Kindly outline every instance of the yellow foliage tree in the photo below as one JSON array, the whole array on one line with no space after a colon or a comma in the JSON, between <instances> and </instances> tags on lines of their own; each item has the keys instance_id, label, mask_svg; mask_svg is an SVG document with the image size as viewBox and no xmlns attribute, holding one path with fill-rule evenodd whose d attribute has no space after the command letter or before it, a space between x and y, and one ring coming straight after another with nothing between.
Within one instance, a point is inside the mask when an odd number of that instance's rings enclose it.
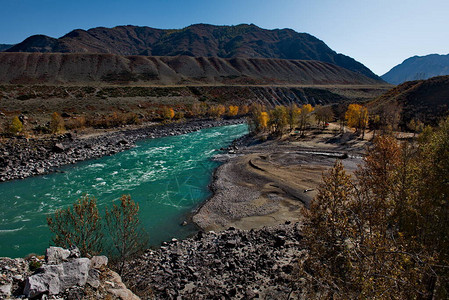
<instances>
[{"instance_id":1,"label":"yellow foliage tree","mask_svg":"<svg viewBox=\"0 0 449 300\"><path fill-rule=\"evenodd\" d=\"M272 129L274 134L281 135L284 131L288 123L288 112L286 107L284 106L277 106L269 112L269 123Z\"/></svg>"},{"instance_id":2,"label":"yellow foliage tree","mask_svg":"<svg viewBox=\"0 0 449 300\"><path fill-rule=\"evenodd\" d=\"M17 135L23 131L23 124L20 120L18 116L15 116L11 121L11 122L8 129L9 133L13 135Z\"/></svg>"},{"instance_id":3,"label":"yellow foliage tree","mask_svg":"<svg viewBox=\"0 0 449 300\"><path fill-rule=\"evenodd\" d=\"M173 109L173 108L165 106L164 106L161 113L162 117L167 120L171 120L175 115L175 113Z\"/></svg>"},{"instance_id":4,"label":"yellow foliage tree","mask_svg":"<svg viewBox=\"0 0 449 300\"><path fill-rule=\"evenodd\" d=\"M232 105L228 107L228 116L231 117L235 116L237 115L239 111L239 107L238 106L234 106Z\"/></svg>"},{"instance_id":5,"label":"yellow foliage tree","mask_svg":"<svg viewBox=\"0 0 449 300\"><path fill-rule=\"evenodd\" d=\"M299 123L299 128L302 136L304 134L306 127L310 119L311 112L313 112L314 108L309 104L304 104L299 110L299 117L298 115Z\"/></svg>"},{"instance_id":6,"label":"yellow foliage tree","mask_svg":"<svg viewBox=\"0 0 449 300\"><path fill-rule=\"evenodd\" d=\"M65 131L65 126L64 119L56 112L54 112L51 117L50 125L50 129L51 133L55 134L56 133L61 133Z\"/></svg>"},{"instance_id":7,"label":"yellow foliage tree","mask_svg":"<svg viewBox=\"0 0 449 300\"><path fill-rule=\"evenodd\" d=\"M218 105L210 106L208 112L209 116L217 119L221 117L226 111L226 107L220 104Z\"/></svg>"},{"instance_id":8,"label":"yellow foliage tree","mask_svg":"<svg viewBox=\"0 0 449 300\"><path fill-rule=\"evenodd\" d=\"M363 137L364 136L365 130L368 124L368 109L358 104L350 104L345 114L345 118L349 127L352 127L356 129L356 132L360 133L361 132Z\"/></svg>"},{"instance_id":9,"label":"yellow foliage tree","mask_svg":"<svg viewBox=\"0 0 449 300\"><path fill-rule=\"evenodd\" d=\"M298 125L300 113L301 113L301 109L298 108L296 104L292 104L288 109L288 123L290 128L290 132L292 130Z\"/></svg>"},{"instance_id":10,"label":"yellow foliage tree","mask_svg":"<svg viewBox=\"0 0 449 300\"><path fill-rule=\"evenodd\" d=\"M266 130L268 128L269 116L267 112L261 112L259 115L258 119L259 121L259 127L261 130L262 131Z\"/></svg>"}]
</instances>

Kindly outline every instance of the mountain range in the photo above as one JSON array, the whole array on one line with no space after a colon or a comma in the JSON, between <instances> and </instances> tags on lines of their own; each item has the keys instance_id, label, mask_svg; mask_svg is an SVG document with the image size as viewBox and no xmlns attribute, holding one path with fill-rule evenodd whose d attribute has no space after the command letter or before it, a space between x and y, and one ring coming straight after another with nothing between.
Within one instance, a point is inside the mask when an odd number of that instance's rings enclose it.
<instances>
[{"instance_id":1,"label":"mountain range","mask_svg":"<svg viewBox=\"0 0 449 300\"><path fill-rule=\"evenodd\" d=\"M9 44L0 44L0 52L3 51L4 51L12 47L13 46L15 45Z\"/></svg>"},{"instance_id":2,"label":"mountain range","mask_svg":"<svg viewBox=\"0 0 449 300\"><path fill-rule=\"evenodd\" d=\"M350 57L335 52L322 41L307 33L298 33L291 29L277 29L271 30L263 29L252 24L243 24L235 26L219 26L204 24L195 24L182 29L157 29L148 27L130 26L119 26L112 28L99 27L87 30L76 29L59 38L54 38L43 35L35 35L30 37L6 50L8 52L77 53L106 53L127 56L131 55L156 56L175 56L182 55L195 57L242 58L267 58L301 60L316 60L337 65L376 80L381 79L362 64Z\"/></svg>"},{"instance_id":3,"label":"mountain range","mask_svg":"<svg viewBox=\"0 0 449 300\"><path fill-rule=\"evenodd\" d=\"M414 56L405 60L405 61L391 69L391 70L380 77L387 82L393 84L400 84L407 81L420 80L427 79L436 76L449 75L449 54L447 55L430 54L425 56Z\"/></svg>"}]
</instances>

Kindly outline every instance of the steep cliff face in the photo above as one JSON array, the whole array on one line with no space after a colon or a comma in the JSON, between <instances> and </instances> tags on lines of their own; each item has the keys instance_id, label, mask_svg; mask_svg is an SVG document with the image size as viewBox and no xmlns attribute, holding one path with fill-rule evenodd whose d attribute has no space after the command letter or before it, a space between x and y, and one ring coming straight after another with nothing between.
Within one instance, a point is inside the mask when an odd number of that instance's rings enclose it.
<instances>
[{"instance_id":1,"label":"steep cliff face","mask_svg":"<svg viewBox=\"0 0 449 300\"><path fill-rule=\"evenodd\" d=\"M286 60L278 59L260 59L197 57L182 56L170 57L124 56L110 54L77 54L47 53L5 53L0 53L0 83L89 83L93 82L122 83L144 82L156 85L162 84L179 85L204 83L211 84L303 84L379 84L379 81L337 66L332 64L316 61Z\"/></svg>"},{"instance_id":2,"label":"steep cliff face","mask_svg":"<svg viewBox=\"0 0 449 300\"><path fill-rule=\"evenodd\" d=\"M184 55L195 57L210 57L231 58L235 57L248 58L272 58L285 59L316 60L331 63L364 75L373 79L379 80L380 78L363 65L352 58L335 52L322 41L307 33L299 33L289 29L266 30L254 25L243 24L235 26L217 26L205 24L195 24L179 30L164 30L147 27L129 26L119 26L112 28L99 27L86 30L77 29L57 39L42 35L32 36L7 50L9 52L51 52L74 53L108 53L121 55L170 56Z\"/></svg>"}]
</instances>

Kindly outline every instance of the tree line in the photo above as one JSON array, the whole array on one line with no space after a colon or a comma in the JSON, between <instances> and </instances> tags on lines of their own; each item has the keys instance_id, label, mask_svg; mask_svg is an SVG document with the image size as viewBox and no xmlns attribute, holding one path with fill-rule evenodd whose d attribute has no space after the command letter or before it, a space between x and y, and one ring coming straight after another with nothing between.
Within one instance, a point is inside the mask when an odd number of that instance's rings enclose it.
<instances>
[{"instance_id":1,"label":"tree line","mask_svg":"<svg viewBox=\"0 0 449 300\"><path fill-rule=\"evenodd\" d=\"M390 135L381 135L376 137L362 164L353 176L346 173L341 162L337 161L334 166L325 174L317 196L304 212L306 218L303 230L308 251L307 257L300 263L300 273L310 297L320 296L324 298L339 299L366 298L399 299L448 299L449 293L449 118L445 118L437 128L426 127L415 142L400 142Z\"/></svg>"}]
</instances>

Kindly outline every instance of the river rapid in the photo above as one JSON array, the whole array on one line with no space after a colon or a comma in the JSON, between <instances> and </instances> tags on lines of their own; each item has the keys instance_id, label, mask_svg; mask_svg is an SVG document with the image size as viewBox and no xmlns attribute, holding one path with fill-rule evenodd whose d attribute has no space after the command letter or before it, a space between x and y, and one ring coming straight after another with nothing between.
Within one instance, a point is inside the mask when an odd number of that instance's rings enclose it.
<instances>
[{"instance_id":1,"label":"river rapid","mask_svg":"<svg viewBox=\"0 0 449 300\"><path fill-rule=\"evenodd\" d=\"M129 194L140 206L140 219L150 236L150 243L157 246L162 241L174 238L185 238L196 231L195 225L179 226L187 218L189 214L211 195L208 186L212 179L213 172L219 163L210 159L220 153L217 149L228 146L231 142L247 133L248 129L246 123L205 129L188 134L145 140L136 143L136 147L117 154L60 168L61 172L8 182L0 183L0 256L19 257L32 253L40 253L51 244L51 234L46 223L46 216L58 209L69 207L73 202L86 193L96 197L100 212L119 199L122 194Z\"/></svg>"}]
</instances>

